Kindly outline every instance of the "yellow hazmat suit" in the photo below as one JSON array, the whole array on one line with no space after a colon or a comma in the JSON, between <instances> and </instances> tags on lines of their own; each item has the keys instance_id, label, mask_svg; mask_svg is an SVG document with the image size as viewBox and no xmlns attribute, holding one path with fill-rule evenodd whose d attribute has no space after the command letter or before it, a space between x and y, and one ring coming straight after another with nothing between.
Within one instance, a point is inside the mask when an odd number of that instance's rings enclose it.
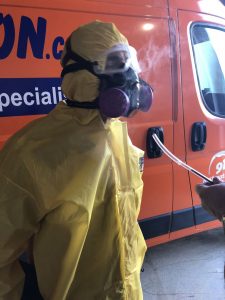
<instances>
[{"instance_id":1,"label":"yellow hazmat suit","mask_svg":"<svg viewBox=\"0 0 225 300\"><path fill-rule=\"evenodd\" d=\"M84 109L69 107L62 101L49 115L33 122L15 134L6 144L0 155L0 183L1 187L0 204L0 300L19 300L23 289L24 275L17 260L31 239L33 244L33 255L40 291L44 299L57 300L112 300L136 300L143 299L140 281L140 270L146 248L145 242L137 222L143 186L139 164L144 152L132 145L128 137L126 123L113 118L103 122L98 110ZM95 21L81 27L71 35L72 49L87 59L93 59L94 54L108 48L125 39L118 31L114 25ZM91 101L97 96L98 79L85 70L65 75L62 86L65 95L70 99L79 99L79 101ZM85 43L91 40L91 48Z\"/></svg>"}]
</instances>

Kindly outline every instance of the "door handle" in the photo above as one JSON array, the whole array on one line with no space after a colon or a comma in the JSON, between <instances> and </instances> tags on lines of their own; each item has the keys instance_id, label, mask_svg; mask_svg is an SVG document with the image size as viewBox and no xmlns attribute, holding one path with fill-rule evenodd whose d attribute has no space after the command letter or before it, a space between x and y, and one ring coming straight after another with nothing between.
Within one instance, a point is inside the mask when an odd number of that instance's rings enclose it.
<instances>
[{"instance_id":1,"label":"door handle","mask_svg":"<svg viewBox=\"0 0 225 300\"><path fill-rule=\"evenodd\" d=\"M149 128L147 132L146 144L147 154L148 158L156 158L161 157L163 153L161 149L158 146L154 140L152 136L155 133L159 138L162 143L164 143L164 139L163 128L159 127L151 127L153 128Z\"/></svg>"},{"instance_id":2,"label":"door handle","mask_svg":"<svg viewBox=\"0 0 225 300\"><path fill-rule=\"evenodd\" d=\"M205 122L196 122L192 124L191 141L192 151L200 151L204 149L205 147L207 135L207 130Z\"/></svg>"}]
</instances>

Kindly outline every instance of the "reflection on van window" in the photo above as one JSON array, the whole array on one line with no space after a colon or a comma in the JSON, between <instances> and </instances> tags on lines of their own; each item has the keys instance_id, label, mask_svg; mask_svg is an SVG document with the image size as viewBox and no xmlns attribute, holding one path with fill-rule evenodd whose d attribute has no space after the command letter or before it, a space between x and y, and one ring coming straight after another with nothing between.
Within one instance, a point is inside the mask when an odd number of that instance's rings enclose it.
<instances>
[{"instance_id":1,"label":"reflection on van window","mask_svg":"<svg viewBox=\"0 0 225 300\"><path fill-rule=\"evenodd\" d=\"M198 24L193 26L191 31L192 37L194 55L198 78L199 84L201 90L202 98L207 109L213 114L221 117L225 117L225 29L218 28L214 27L209 27Z\"/></svg>"}]
</instances>

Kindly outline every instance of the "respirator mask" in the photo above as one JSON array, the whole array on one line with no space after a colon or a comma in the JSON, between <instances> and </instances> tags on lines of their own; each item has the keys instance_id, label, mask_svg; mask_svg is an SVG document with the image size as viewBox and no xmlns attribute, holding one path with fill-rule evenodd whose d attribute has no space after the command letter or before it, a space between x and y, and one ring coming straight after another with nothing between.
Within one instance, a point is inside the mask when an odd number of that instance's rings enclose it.
<instances>
[{"instance_id":1,"label":"respirator mask","mask_svg":"<svg viewBox=\"0 0 225 300\"><path fill-rule=\"evenodd\" d=\"M125 44L118 44L103 53L92 62L84 59L71 50L70 39L66 43L66 54L63 58L62 62L65 66L61 74L62 77L68 73L85 69L87 70L99 78L100 82L99 89L99 96L92 102L81 102L67 99L66 101L69 106L73 106L81 108L95 109L99 109L102 115L109 118L114 118L122 116L127 117L132 116L135 112L139 110L144 112L148 111L151 105L153 96L153 91L149 84L142 80L138 75L140 68L138 63L135 49L129 45ZM66 64L70 58L76 62L67 66Z\"/></svg>"}]
</instances>

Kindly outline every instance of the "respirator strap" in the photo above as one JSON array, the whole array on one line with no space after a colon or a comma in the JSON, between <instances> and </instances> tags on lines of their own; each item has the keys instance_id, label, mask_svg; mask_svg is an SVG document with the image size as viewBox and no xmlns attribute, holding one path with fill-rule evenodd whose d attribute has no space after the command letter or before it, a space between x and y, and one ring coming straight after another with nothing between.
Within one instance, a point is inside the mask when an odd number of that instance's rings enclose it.
<instances>
[{"instance_id":1,"label":"respirator strap","mask_svg":"<svg viewBox=\"0 0 225 300\"><path fill-rule=\"evenodd\" d=\"M92 70L93 67L91 67L87 64L74 63L69 65L68 65L64 67L61 73L61 76L62 78L68 73L74 72L86 69L87 70L92 73L93 73Z\"/></svg>"},{"instance_id":2,"label":"respirator strap","mask_svg":"<svg viewBox=\"0 0 225 300\"><path fill-rule=\"evenodd\" d=\"M63 77L68 73L86 69L87 70L96 76L96 75L93 68L94 64L91 62L86 60L76 53L72 51L70 40L70 38L69 38L66 43L66 53L62 60L62 64L64 67L61 73L61 77ZM70 59L74 60L76 62L69 65L66 65L67 63Z\"/></svg>"},{"instance_id":3,"label":"respirator strap","mask_svg":"<svg viewBox=\"0 0 225 300\"><path fill-rule=\"evenodd\" d=\"M86 109L98 109L99 107L97 100L96 100L92 102L81 102L73 100L74 101L67 99L65 100L67 105L71 107L74 107Z\"/></svg>"}]
</instances>

